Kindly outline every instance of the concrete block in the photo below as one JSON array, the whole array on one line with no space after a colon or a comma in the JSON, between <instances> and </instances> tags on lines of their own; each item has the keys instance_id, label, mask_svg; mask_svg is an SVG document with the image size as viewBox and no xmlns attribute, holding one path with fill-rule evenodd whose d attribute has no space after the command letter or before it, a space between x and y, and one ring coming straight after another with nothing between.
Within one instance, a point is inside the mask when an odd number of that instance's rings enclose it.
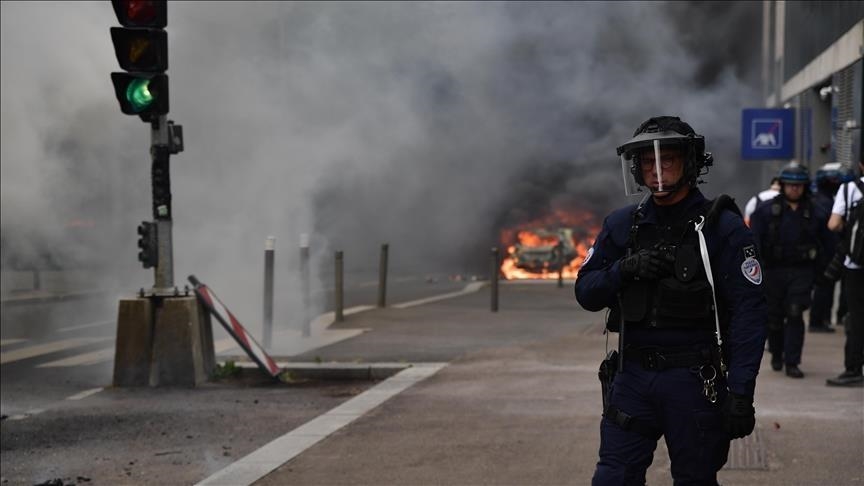
<instances>
[{"instance_id":1,"label":"concrete block","mask_svg":"<svg viewBox=\"0 0 864 486\"><path fill-rule=\"evenodd\" d=\"M163 299L160 307L156 310L153 345L153 357L150 375L150 386L196 386L211 379L215 362L209 316L199 304L194 296Z\"/></svg>"},{"instance_id":2,"label":"concrete block","mask_svg":"<svg viewBox=\"0 0 864 486\"><path fill-rule=\"evenodd\" d=\"M147 386L149 382L153 336L153 311L151 299L142 298L120 299L118 314L113 383L115 387Z\"/></svg>"}]
</instances>

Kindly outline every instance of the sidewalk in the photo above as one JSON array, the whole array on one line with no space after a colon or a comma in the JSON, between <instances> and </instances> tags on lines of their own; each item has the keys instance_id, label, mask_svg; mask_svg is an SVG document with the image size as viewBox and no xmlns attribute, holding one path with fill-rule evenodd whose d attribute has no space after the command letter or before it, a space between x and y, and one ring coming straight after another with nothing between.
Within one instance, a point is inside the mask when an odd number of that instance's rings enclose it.
<instances>
[{"instance_id":1,"label":"sidewalk","mask_svg":"<svg viewBox=\"0 0 864 486\"><path fill-rule=\"evenodd\" d=\"M589 484L597 458L600 400L597 366L604 353L606 339L601 330L602 313L588 313L579 308L570 290L548 285L503 285L500 313L488 312L489 288L467 296L408 309L376 310L357 315L334 329L364 328L370 331L346 341L291 359L308 362L313 356L328 361L450 361L449 365L409 388L315 444L258 481L255 485L424 484ZM825 379L841 371L843 333L832 334L807 334L802 367L807 376L799 381L773 371L765 360L757 387L757 432L746 440L733 442L730 461L719 476L723 485L864 485L864 389L826 388ZM671 484L665 447L661 441L648 475L648 484ZM528 344L523 336L527 325L538 337Z\"/></svg>"},{"instance_id":2,"label":"sidewalk","mask_svg":"<svg viewBox=\"0 0 864 486\"><path fill-rule=\"evenodd\" d=\"M3 421L3 479L12 484L33 484L52 478L88 477L89 484L106 484L411 485L589 485L597 458L601 399L596 370L608 343L602 332L603 313L589 313L578 307L570 285L559 289L553 284L501 284L499 313L491 313L489 286L472 293L411 307L364 310L326 328L328 333L354 336L298 355L286 347L273 357L286 366L316 368L317 364L351 370L373 378L355 381L303 380L277 384L261 373L251 372L193 389L107 387L108 365L87 370L99 391L83 400L60 398L26 419ZM807 377L796 381L772 370L766 358L757 385L757 430L753 436L733 442L730 460L719 476L723 485L864 485L864 388L829 388L823 383L841 370L844 335L807 333L802 368ZM661 441L648 474L648 485L671 485L668 456ZM27 383L4 384L4 396L26 395ZM6 380L33 364L22 361L3 367ZM219 482L228 468L245 474L247 481ZM54 373L33 375L53 380Z\"/></svg>"}]
</instances>

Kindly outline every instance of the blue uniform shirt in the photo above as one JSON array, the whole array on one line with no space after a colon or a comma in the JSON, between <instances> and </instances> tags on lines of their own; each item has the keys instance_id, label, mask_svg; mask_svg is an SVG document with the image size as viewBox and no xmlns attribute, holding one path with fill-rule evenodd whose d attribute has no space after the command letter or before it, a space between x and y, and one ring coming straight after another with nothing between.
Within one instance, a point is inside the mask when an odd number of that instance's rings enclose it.
<instances>
[{"instance_id":1,"label":"blue uniform shirt","mask_svg":"<svg viewBox=\"0 0 864 486\"><path fill-rule=\"evenodd\" d=\"M752 235L740 216L729 210L724 210L713 224L703 228L714 280L717 304L729 318L729 323L721 323L728 374L727 380L730 391L737 394L753 396L764 347L767 306L761 285L762 276ZM614 211L605 219L601 230L580 269L575 285L576 299L587 311L599 311L615 304L622 285L620 262L626 255L629 235L633 221L634 204ZM648 345L675 346L715 343L714 333L707 333L703 330L651 329L639 326L628 326L625 330L625 345ZM673 221L685 214L695 205L705 205L707 201L698 189L693 188L684 200L672 206L656 206L651 198L645 204L640 224L661 224Z\"/></svg>"}]
</instances>

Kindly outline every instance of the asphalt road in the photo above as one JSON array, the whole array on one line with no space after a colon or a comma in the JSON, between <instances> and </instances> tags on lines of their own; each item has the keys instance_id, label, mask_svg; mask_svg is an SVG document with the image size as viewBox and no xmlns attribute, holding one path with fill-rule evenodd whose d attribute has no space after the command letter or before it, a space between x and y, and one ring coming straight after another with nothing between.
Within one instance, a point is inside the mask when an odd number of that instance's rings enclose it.
<instances>
[{"instance_id":1,"label":"asphalt road","mask_svg":"<svg viewBox=\"0 0 864 486\"><path fill-rule=\"evenodd\" d=\"M28 299L28 292L18 292L13 299L4 300L0 321L0 338L2 342L2 415L9 417L41 413L72 397L108 386L112 381L117 305L116 291L87 294L86 298L47 298L32 291L29 296L41 298ZM387 303L391 304L423 298L463 289L467 283L467 277L452 278L448 275L390 275L388 282ZM377 275L348 275L345 290L345 307L376 304L378 296ZM261 324L252 317L237 315L255 338L261 340ZM333 287L314 289L314 296L325 300L332 306ZM214 322L214 340L233 343L227 333ZM273 324L277 331L288 325L278 321ZM54 296L68 295L88 289L77 289ZM226 352L243 355L241 350L235 348Z\"/></svg>"},{"instance_id":2,"label":"asphalt road","mask_svg":"<svg viewBox=\"0 0 864 486\"><path fill-rule=\"evenodd\" d=\"M194 389L114 389L107 386L110 365L77 366L65 371L37 367L74 351L67 351L2 363L4 419L2 423L2 476L4 484L31 484L59 478L66 484L196 484L233 468L253 475L251 480L228 484L395 484L588 484L597 458L600 398L596 372L607 345L602 329L602 313L583 312L574 301L569 281L563 290L549 284L502 284L499 313L489 312L489 289L424 305L367 310L331 327L339 330L364 329L363 333L290 359L336 360L352 364L398 360L406 364L435 361L441 369L348 421L344 406L353 409L382 395L381 385L405 383L401 373L384 381L302 381L274 383L253 370ZM808 376L798 381L772 371L765 361L756 387L757 427L752 440L734 442L730 459L719 478L724 485L864 485L864 400L861 389L829 388L823 382L838 372L842 359L843 334L807 334L802 367ZM648 474L649 484L671 484L668 460L662 440ZM6 359L30 343L3 343L2 356ZM26 410L26 396L46 404L43 410Z\"/></svg>"}]
</instances>

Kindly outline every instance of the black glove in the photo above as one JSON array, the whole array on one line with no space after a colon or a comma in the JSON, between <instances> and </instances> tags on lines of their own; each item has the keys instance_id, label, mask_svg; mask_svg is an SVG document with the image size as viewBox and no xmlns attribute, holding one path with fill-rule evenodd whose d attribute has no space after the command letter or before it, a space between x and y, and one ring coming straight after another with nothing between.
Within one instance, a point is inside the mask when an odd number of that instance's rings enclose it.
<instances>
[{"instance_id":1,"label":"black glove","mask_svg":"<svg viewBox=\"0 0 864 486\"><path fill-rule=\"evenodd\" d=\"M729 392L722 406L723 422L724 428L729 435L731 439L743 438L752 432L755 426L755 410L753 406L753 398L748 396L739 395Z\"/></svg>"},{"instance_id":2,"label":"black glove","mask_svg":"<svg viewBox=\"0 0 864 486\"><path fill-rule=\"evenodd\" d=\"M621 262L621 271L622 277L625 281L640 280L656 280L674 273L674 265L675 257L671 253L654 250L643 249L638 252L628 257L624 258Z\"/></svg>"}]
</instances>

